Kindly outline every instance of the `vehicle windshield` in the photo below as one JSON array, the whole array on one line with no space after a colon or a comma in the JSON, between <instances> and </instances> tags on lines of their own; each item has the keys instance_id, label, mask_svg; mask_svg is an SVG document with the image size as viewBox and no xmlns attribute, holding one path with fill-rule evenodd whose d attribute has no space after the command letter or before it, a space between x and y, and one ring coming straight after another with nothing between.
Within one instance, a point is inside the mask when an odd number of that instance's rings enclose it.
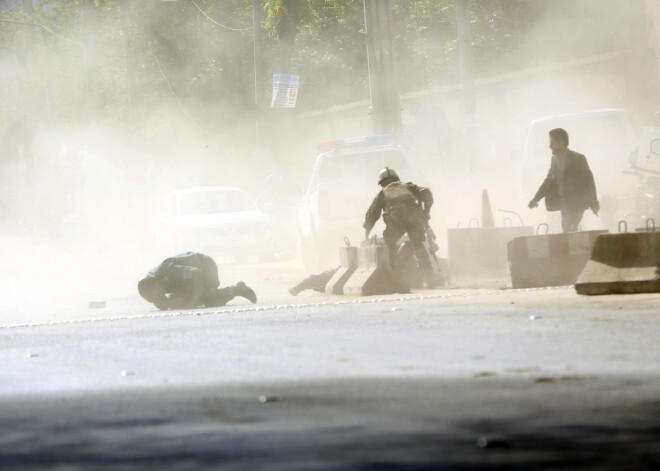
<instances>
[{"instance_id":1,"label":"vehicle windshield","mask_svg":"<svg viewBox=\"0 0 660 471\"><path fill-rule=\"evenodd\" d=\"M187 193L181 194L179 198L179 215L195 215L229 212L249 211L255 209L255 205L251 200L243 191L237 190L219 190L215 191L210 191Z\"/></svg>"},{"instance_id":2,"label":"vehicle windshield","mask_svg":"<svg viewBox=\"0 0 660 471\"><path fill-rule=\"evenodd\" d=\"M394 149L390 149L381 151L344 154L339 153L326 155L321 163L318 176L319 181L329 181L346 179L365 178L375 178L379 171L386 166L394 169L398 172L408 170L409 166L407 161L401 151Z\"/></svg>"}]
</instances>

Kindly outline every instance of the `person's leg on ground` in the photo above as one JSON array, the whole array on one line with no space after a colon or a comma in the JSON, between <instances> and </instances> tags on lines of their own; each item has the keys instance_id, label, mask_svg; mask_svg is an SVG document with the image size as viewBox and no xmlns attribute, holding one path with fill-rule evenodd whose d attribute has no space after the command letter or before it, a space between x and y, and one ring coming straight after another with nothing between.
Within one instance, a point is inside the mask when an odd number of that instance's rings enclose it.
<instances>
[{"instance_id":1,"label":"person's leg on ground","mask_svg":"<svg viewBox=\"0 0 660 471\"><path fill-rule=\"evenodd\" d=\"M340 267L317 274L310 275L295 286L289 289L289 293L295 296L302 291L309 289L319 292L325 292L325 286Z\"/></svg>"},{"instance_id":2,"label":"person's leg on ground","mask_svg":"<svg viewBox=\"0 0 660 471\"><path fill-rule=\"evenodd\" d=\"M257 297L254 291L243 282L241 281L233 285L218 288L205 294L204 301L204 305L207 307L214 307L223 306L237 296L246 298L253 304L257 302Z\"/></svg>"}]
</instances>

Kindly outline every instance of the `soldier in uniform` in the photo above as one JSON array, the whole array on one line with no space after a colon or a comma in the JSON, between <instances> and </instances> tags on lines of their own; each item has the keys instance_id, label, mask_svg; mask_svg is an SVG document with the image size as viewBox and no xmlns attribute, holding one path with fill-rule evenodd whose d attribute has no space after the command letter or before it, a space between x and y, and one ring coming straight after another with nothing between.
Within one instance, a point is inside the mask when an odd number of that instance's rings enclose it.
<instances>
[{"instance_id":1,"label":"soldier in uniform","mask_svg":"<svg viewBox=\"0 0 660 471\"><path fill-rule=\"evenodd\" d=\"M374 199L365 216L364 226L366 239L382 214L386 227L383 237L388 248L391 266L396 269L397 259L397 242L406 232L412 244L421 269L424 273L428 288L433 287L432 269L429 256L423 244L425 237L426 227L430 214L430 209L433 204L433 197L431 191L427 188L410 183L401 182L399 177L395 170L386 167L379 172L378 183L382 188Z\"/></svg>"},{"instance_id":2,"label":"soldier in uniform","mask_svg":"<svg viewBox=\"0 0 660 471\"><path fill-rule=\"evenodd\" d=\"M237 296L243 297L256 304L257 298L255 292L241 281L233 285L220 288L217 265L211 257L200 253L192 252L185 252L166 259L147 273L146 277L139 281L138 286L139 293L144 299L153 304L160 310L177 309L191 309L203 306L208 307L222 306Z\"/></svg>"}]
</instances>

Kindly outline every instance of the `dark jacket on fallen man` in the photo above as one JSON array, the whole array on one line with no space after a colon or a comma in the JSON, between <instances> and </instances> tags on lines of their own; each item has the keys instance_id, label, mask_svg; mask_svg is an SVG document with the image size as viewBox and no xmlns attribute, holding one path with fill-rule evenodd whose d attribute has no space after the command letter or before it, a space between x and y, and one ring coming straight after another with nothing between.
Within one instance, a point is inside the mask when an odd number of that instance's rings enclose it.
<instances>
[{"instance_id":1,"label":"dark jacket on fallen man","mask_svg":"<svg viewBox=\"0 0 660 471\"><path fill-rule=\"evenodd\" d=\"M138 284L138 290L141 296L161 310L176 309L191 309L201 307L214 307L223 306L237 296L243 297L256 304L257 298L255 292L241 281L232 286L220 287L217 265L211 257L198 252L185 252L168 258L150 270L147 274Z\"/></svg>"}]
</instances>

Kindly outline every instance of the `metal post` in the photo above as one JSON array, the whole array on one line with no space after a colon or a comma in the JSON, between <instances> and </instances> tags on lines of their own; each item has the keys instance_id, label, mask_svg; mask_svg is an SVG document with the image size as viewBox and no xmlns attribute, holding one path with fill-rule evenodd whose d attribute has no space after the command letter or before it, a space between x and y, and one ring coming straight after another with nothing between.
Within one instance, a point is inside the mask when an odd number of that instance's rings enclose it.
<instances>
[{"instance_id":1,"label":"metal post","mask_svg":"<svg viewBox=\"0 0 660 471\"><path fill-rule=\"evenodd\" d=\"M368 68L371 100L372 104L372 128L374 134L390 133L398 140L402 138L401 106L399 96L397 77L395 72L393 48L391 34L391 17L390 0L364 0L365 26L367 37Z\"/></svg>"},{"instance_id":2,"label":"metal post","mask_svg":"<svg viewBox=\"0 0 660 471\"><path fill-rule=\"evenodd\" d=\"M98 41L96 15L96 9L94 0L83 0L82 8L83 24L83 31L85 54L85 61L87 85L87 94L89 111L91 120L95 120L100 107L99 103L98 84Z\"/></svg>"},{"instance_id":3,"label":"metal post","mask_svg":"<svg viewBox=\"0 0 660 471\"><path fill-rule=\"evenodd\" d=\"M259 174L261 162L260 149L260 123L263 100L262 66L261 47L261 0L252 0L253 10L253 31L254 53L254 91L255 113L255 135L256 157L256 173Z\"/></svg>"},{"instance_id":4,"label":"metal post","mask_svg":"<svg viewBox=\"0 0 660 471\"><path fill-rule=\"evenodd\" d=\"M254 63L255 97L255 104L259 110L263 101L262 64L261 45L261 4L260 0L253 0L253 26L254 48Z\"/></svg>"},{"instance_id":5,"label":"metal post","mask_svg":"<svg viewBox=\"0 0 660 471\"><path fill-rule=\"evenodd\" d=\"M457 30L459 49L461 78L464 102L464 114L467 143L467 150L470 155L467 156L470 169L475 170L478 162L477 147L477 128L476 101L474 87L472 65L471 42L467 4L467 0L456 0Z\"/></svg>"},{"instance_id":6,"label":"metal post","mask_svg":"<svg viewBox=\"0 0 660 471\"><path fill-rule=\"evenodd\" d=\"M476 102L474 94L474 89L472 65L471 42L470 29L467 8L466 4L468 0L456 0L457 16L458 41L459 47L461 80L463 89L465 114L472 114L476 112Z\"/></svg>"},{"instance_id":7,"label":"metal post","mask_svg":"<svg viewBox=\"0 0 660 471\"><path fill-rule=\"evenodd\" d=\"M135 90L134 70L130 46L128 22L128 14L129 2L126 0L122 0L120 3L121 25L124 44L125 60L127 76L127 89L129 114L128 118L129 122L129 128L132 128L132 122L134 115L133 111L134 101L134 88Z\"/></svg>"}]
</instances>

